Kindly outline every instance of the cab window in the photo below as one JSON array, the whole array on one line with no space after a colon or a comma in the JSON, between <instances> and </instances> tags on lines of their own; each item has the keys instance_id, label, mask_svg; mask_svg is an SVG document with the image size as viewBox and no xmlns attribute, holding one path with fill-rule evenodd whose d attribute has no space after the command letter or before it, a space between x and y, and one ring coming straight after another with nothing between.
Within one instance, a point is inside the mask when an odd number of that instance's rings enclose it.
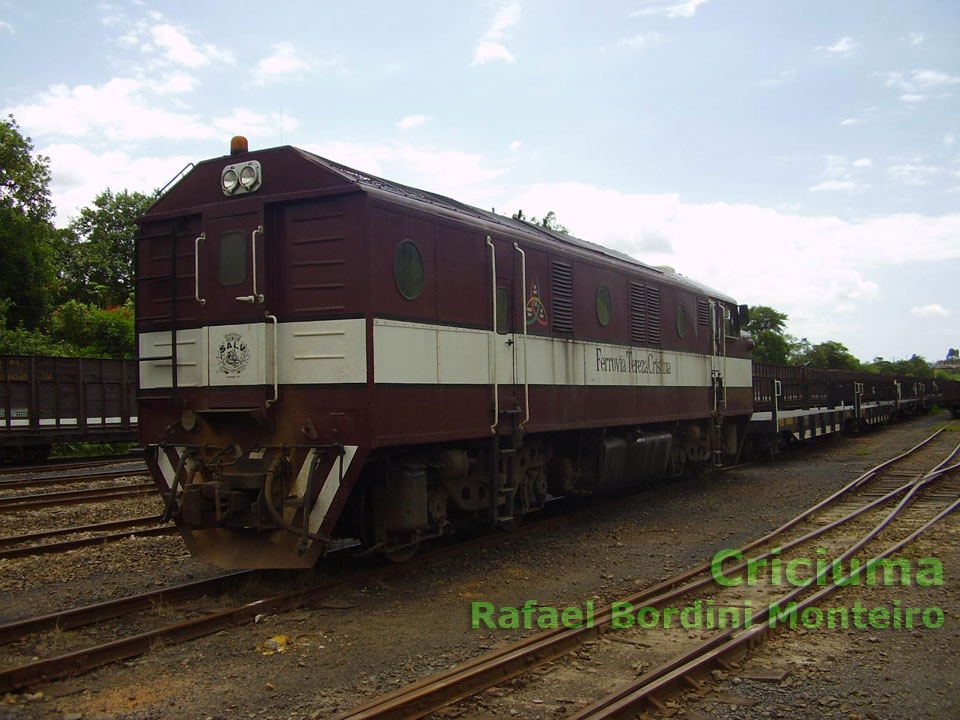
<instances>
[{"instance_id":1,"label":"cab window","mask_svg":"<svg viewBox=\"0 0 960 720\"><path fill-rule=\"evenodd\" d=\"M222 286L235 286L244 283L247 278L247 249L248 245L246 232L238 230L224 232L221 236L219 246L219 281Z\"/></svg>"},{"instance_id":2,"label":"cab window","mask_svg":"<svg viewBox=\"0 0 960 720\"><path fill-rule=\"evenodd\" d=\"M510 296L507 288L503 287L497 287L496 330L498 334L507 334L510 330Z\"/></svg>"},{"instance_id":3,"label":"cab window","mask_svg":"<svg viewBox=\"0 0 960 720\"><path fill-rule=\"evenodd\" d=\"M724 323L726 336L730 338L740 338L740 327L738 314L732 310L729 306L724 305L723 308L725 322Z\"/></svg>"}]
</instances>

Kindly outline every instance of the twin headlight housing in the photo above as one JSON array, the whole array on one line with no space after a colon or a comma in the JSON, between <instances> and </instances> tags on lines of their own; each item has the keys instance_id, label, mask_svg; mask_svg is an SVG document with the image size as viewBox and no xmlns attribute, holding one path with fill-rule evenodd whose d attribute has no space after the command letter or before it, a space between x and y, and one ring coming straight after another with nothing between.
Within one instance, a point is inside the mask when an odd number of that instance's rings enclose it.
<instances>
[{"instance_id":1,"label":"twin headlight housing","mask_svg":"<svg viewBox=\"0 0 960 720\"><path fill-rule=\"evenodd\" d=\"M261 166L258 161L247 161L226 166L221 173L221 188L224 194L230 196L257 191L262 183L262 175Z\"/></svg>"}]
</instances>

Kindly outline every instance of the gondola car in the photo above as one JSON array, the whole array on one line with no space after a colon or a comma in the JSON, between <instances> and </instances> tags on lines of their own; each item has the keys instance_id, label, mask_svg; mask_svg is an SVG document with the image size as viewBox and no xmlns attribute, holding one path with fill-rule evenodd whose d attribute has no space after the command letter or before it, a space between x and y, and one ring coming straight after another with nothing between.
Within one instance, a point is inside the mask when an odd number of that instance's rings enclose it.
<instances>
[{"instance_id":1,"label":"gondola car","mask_svg":"<svg viewBox=\"0 0 960 720\"><path fill-rule=\"evenodd\" d=\"M0 464L36 462L47 459L54 444L134 442L137 437L136 397L137 387L137 366L132 360L10 355L0 355Z\"/></svg>"}]
</instances>

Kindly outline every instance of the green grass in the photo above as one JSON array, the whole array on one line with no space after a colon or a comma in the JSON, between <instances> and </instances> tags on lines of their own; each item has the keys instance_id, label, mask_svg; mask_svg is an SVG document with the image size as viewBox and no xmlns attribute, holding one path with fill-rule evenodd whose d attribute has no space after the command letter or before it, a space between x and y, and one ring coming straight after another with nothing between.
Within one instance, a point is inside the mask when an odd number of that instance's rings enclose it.
<instances>
[{"instance_id":1,"label":"green grass","mask_svg":"<svg viewBox=\"0 0 960 720\"><path fill-rule=\"evenodd\" d=\"M60 458L79 458L104 455L115 455L127 453L136 444L132 443L67 443L65 444L54 444L51 453L51 457Z\"/></svg>"}]
</instances>

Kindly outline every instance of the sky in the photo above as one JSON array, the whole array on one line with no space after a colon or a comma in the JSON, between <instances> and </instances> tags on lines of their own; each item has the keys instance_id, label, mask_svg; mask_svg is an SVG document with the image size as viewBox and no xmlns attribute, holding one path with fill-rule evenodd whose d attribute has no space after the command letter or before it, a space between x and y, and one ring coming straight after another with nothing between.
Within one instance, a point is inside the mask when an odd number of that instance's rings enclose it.
<instances>
[{"instance_id":1,"label":"sky","mask_svg":"<svg viewBox=\"0 0 960 720\"><path fill-rule=\"evenodd\" d=\"M616 0L592 3L537 0L431 0L332 2L321 0L70 3L51 0L0 0L0 114L11 114L51 163L53 199L63 226L104 189L153 192L191 162L227 154L230 136L247 135L252 150L292 144L355 168L500 212L542 217L550 209L576 236L623 251L651 265L665 265L747 303L771 306L788 315L787 332L815 343L836 339L861 359L943 358L960 340L960 3L946 0Z\"/></svg>"}]
</instances>

